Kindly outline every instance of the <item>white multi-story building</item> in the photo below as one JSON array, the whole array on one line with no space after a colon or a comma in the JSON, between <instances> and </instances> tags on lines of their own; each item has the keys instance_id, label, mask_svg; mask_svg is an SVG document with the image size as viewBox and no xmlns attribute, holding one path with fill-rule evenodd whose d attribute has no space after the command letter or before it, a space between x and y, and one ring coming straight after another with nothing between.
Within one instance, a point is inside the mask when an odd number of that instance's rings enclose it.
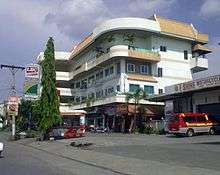
<instances>
[{"instance_id":1,"label":"white multi-story building","mask_svg":"<svg viewBox=\"0 0 220 175\"><path fill-rule=\"evenodd\" d=\"M198 32L192 24L185 23L160 17L155 15L149 18L118 18L106 21L94 29L91 34L74 47L70 54L62 58L56 58L56 65L57 87L60 91L61 101L61 110L68 111L76 109L85 109L89 105L86 103L88 95L94 97L95 101L90 104L90 108L94 106L92 113L99 113L102 119L101 121L93 121L99 123L106 123L103 118L103 115L116 116L123 113L125 100L124 92L133 92L139 88L143 88L149 95L163 93L165 85L167 86L192 80L192 73L208 69L208 61L205 55L211 51L204 46L208 41L208 35ZM149 115L157 115L155 108L162 103L144 101L140 102L150 107L148 108Z\"/></svg>"}]
</instances>

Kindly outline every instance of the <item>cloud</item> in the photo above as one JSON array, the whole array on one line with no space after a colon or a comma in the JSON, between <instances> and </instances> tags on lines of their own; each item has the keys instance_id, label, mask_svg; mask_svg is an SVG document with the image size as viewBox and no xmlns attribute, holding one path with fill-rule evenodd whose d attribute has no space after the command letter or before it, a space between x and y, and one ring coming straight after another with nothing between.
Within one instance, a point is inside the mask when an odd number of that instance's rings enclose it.
<instances>
[{"instance_id":1,"label":"cloud","mask_svg":"<svg viewBox=\"0 0 220 175\"><path fill-rule=\"evenodd\" d=\"M59 5L58 7L51 12L47 14L45 21L45 22L50 24L52 23L56 24L56 25L62 34L63 33L67 35L71 38L78 39L84 35L85 35L85 32L91 32L91 31L95 26L111 17L111 15L108 8L107 8L102 0L77 0L71 1L73 0L68 0L63 2Z\"/></svg>"},{"instance_id":2,"label":"cloud","mask_svg":"<svg viewBox=\"0 0 220 175\"><path fill-rule=\"evenodd\" d=\"M60 32L66 35L70 38L75 40L79 40L89 33L99 24L104 21L108 19L120 17L126 17L130 16L132 17L137 16L146 17L153 14L158 12L162 13L166 13L170 11L170 7L177 1L175 0L121 0L117 1L91 0L66 0L61 2L63 3L57 4L56 3L56 7L49 12L45 18L45 24L55 24ZM125 5L120 5L123 3Z\"/></svg>"},{"instance_id":3,"label":"cloud","mask_svg":"<svg viewBox=\"0 0 220 175\"><path fill-rule=\"evenodd\" d=\"M200 15L205 18L207 18L220 17L220 0L205 0L200 9Z\"/></svg>"},{"instance_id":4,"label":"cloud","mask_svg":"<svg viewBox=\"0 0 220 175\"><path fill-rule=\"evenodd\" d=\"M131 12L136 14L137 15L151 15L155 13L162 13L164 14L170 11L172 6L176 3L176 0L130 0L129 7L129 8Z\"/></svg>"}]
</instances>

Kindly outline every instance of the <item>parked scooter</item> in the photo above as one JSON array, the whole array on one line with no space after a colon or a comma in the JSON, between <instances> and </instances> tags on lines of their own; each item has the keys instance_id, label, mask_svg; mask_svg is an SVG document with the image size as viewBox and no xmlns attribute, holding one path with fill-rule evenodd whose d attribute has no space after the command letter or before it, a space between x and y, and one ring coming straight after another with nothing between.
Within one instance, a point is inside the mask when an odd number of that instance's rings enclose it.
<instances>
[{"instance_id":1,"label":"parked scooter","mask_svg":"<svg viewBox=\"0 0 220 175\"><path fill-rule=\"evenodd\" d=\"M4 147L4 145L1 141L0 143L0 157L1 157Z\"/></svg>"}]
</instances>

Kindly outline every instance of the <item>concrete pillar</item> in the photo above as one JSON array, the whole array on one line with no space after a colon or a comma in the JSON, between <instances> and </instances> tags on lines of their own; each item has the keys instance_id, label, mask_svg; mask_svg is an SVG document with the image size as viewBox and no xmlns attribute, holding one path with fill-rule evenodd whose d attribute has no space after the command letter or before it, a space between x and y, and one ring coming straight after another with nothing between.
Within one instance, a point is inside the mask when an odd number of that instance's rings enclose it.
<instances>
[{"instance_id":1,"label":"concrete pillar","mask_svg":"<svg viewBox=\"0 0 220 175\"><path fill-rule=\"evenodd\" d=\"M12 119L12 138L14 141L15 137L15 116L13 114Z\"/></svg>"}]
</instances>

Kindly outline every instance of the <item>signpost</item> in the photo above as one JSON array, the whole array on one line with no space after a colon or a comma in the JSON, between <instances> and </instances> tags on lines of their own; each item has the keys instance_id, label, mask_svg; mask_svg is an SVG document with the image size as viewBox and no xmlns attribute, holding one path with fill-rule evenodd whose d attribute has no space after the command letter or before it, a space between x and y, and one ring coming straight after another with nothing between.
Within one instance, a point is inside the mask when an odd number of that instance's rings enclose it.
<instances>
[{"instance_id":1,"label":"signpost","mask_svg":"<svg viewBox=\"0 0 220 175\"><path fill-rule=\"evenodd\" d=\"M13 81L12 80L11 91L11 97L10 95L8 102L10 103L8 104L9 116L11 113L12 117L12 139L15 139L15 117L18 113L18 97L16 95L15 79L15 75L18 70L24 70L25 68L21 66L10 65L6 65L2 64L0 66L1 69L6 68L4 69L9 69L12 75Z\"/></svg>"}]
</instances>

